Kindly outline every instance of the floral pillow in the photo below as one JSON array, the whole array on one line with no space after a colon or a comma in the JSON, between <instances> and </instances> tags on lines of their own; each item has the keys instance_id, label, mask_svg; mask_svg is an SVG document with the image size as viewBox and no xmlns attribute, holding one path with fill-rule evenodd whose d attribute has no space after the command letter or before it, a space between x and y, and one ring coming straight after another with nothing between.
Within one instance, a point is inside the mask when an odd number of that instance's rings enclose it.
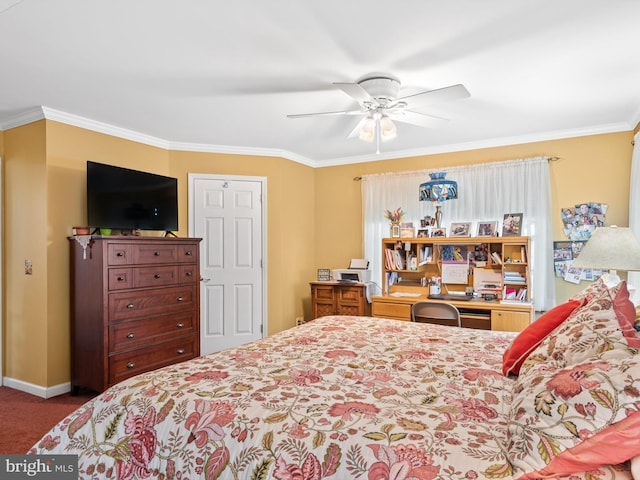
<instances>
[{"instance_id":1,"label":"floral pillow","mask_svg":"<svg viewBox=\"0 0 640 480\"><path fill-rule=\"evenodd\" d=\"M618 348L640 349L640 339L636 335L629 321L629 306L634 307L629 298L629 294L625 281L610 289L602 290L599 294L590 296L591 300L585 305L574 310L568 318L547 336L527 358L521 367L520 374L526 373L528 369L537 364L545 364L552 362L561 367L577 363L601 353Z\"/></svg>"},{"instance_id":2,"label":"floral pillow","mask_svg":"<svg viewBox=\"0 0 640 480\"><path fill-rule=\"evenodd\" d=\"M575 300L582 301L586 303L590 301L595 297L598 296L604 292L609 290L609 288L604 281L602 276L590 284L584 289L570 298L570 300Z\"/></svg>"},{"instance_id":3,"label":"floral pillow","mask_svg":"<svg viewBox=\"0 0 640 480\"><path fill-rule=\"evenodd\" d=\"M502 370L504 375L518 375L522 364L533 350L542 342L544 338L558 326L567 319L574 310L582 305L582 300L570 300L553 308L545 313L525 328L514 340L510 346L503 354L503 366Z\"/></svg>"},{"instance_id":4,"label":"floral pillow","mask_svg":"<svg viewBox=\"0 0 640 480\"><path fill-rule=\"evenodd\" d=\"M514 397L509 418L507 451L516 475L520 479L562 476L592 470L602 465L622 463L640 454L640 356L627 348L606 351L579 363L560 367L556 361L549 364L536 364L525 374L520 374L514 388Z\"/></svg>"}]
</instances>

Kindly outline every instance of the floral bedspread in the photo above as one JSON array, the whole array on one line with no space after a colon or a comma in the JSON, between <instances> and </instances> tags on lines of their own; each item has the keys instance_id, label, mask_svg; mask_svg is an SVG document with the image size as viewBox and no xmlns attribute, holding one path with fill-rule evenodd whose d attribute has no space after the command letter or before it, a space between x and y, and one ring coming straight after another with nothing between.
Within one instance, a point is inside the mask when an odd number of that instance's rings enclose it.
<instances>
[{"instance_id":1,"label":"floral bedspread","mask_svg":"<svg viewBox=\"0 0 640 480\"><path fill-rule=\"evenodd\" d=\"M500 374L502 355L515 334L437 326L366 317L326 316L256 342L134 377L107 390L58 424L33 447L30 453L79 454L80 478L147 478L301 479L442 479L511 478L513 470L506 456L506 424L514 381ZM595 472L571 478L631 478L628 473L607 466Z\"/></svg>"}]
</instances>

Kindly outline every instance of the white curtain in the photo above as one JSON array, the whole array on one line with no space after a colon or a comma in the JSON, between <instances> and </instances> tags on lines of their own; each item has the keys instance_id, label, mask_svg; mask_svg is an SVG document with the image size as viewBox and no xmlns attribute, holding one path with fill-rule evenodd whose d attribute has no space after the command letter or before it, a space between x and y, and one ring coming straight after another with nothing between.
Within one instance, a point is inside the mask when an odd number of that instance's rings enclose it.
<instances>
[{"instance_id":1,"label":"white curtain","mask_svg":"<svg viewBox=\"0 0 640 480\"><path fill-rule=\"evenodd\" d=\"M629 225L638 240L640 240L640 142L640 132L635 135L631 169L629 211ZM628 286L636 288L632 293L632 299L636 305L640 305L640 272L628 272L627 278Z\"/></svg>"},{"instance_id":2,"label":"white curtain","mask_svg":"<svg viewBox=\"0 0 640 480\"><path fill-rule=\"evenodd\" d=\"M522 235L532 237L531 267L532 281L531 291L535 311L545 311L555 306L551 212L550 178L547 158L533 158L483 164L408 172L362 176L362 197L364 221L364 255L371 263L373 281L378 285L382 285L382 238L389 237L389 221L383 217L385 210L394 210L400 206L406 214L402 221L411 221L418 226L420 219L427 215L434 216L435 208L430 202L418 202L419 184L429 180L429 173L446 170L448 179L458 182L459 199L442 203L443 217L442 225L449 230L451 222L471 222L474 229L478 221L498 221L500 225L505 213L523 213Z\"/></svg>"}]
</instances>

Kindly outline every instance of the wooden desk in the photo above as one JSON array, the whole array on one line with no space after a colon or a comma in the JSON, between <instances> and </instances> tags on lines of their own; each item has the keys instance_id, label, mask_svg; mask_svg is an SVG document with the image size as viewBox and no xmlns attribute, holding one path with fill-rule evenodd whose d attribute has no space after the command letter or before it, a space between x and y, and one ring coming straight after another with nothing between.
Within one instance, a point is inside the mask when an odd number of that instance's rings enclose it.
<instances>
[{"instance_id":1,"label":"wooden desk","mask_svg":"<svg viewBox=\"0 0 640 480\"><path fill-rule=\"evenodd\" d=\"M518 332L522 330L533 321L533 305L525 303L501 303L497 301L490 301L474 300L468 301L446 300L432 300L423 295L417 297L387 296L372 296L372 316L406 321L410 321L411 306L417 301L444 301L454 305L460 310L462 327L491 330L512 331Z\"/></svg>"}]
</instances>

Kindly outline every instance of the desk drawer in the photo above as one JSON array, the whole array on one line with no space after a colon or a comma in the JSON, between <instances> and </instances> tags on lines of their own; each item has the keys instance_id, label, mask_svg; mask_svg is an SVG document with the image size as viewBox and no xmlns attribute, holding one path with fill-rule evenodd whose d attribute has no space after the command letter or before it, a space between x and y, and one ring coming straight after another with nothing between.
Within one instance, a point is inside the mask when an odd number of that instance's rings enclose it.
<instances>
[{"instance_id":1,"label":"desk drawer","mask_svg":"<svg viewBox=\"0 0 640 480\"><path fill-rule=\"evenodd\" d=\"M159 315L168 313L185 311L199 308L197 301L198 297L197 292L198 285L194 284L187 286L171 287L158 289L150 291L122 292L118 292L109 294L109 317L110 321L124 320L139 317Z\"/></svg>"},{"instance_id":2,"label":"desk drawer","mask_svg":"<svg viewBox=\"0 0 640 480\"><path fill-rule=\"evenodd\" d=\"M410 321L411 316L411 304L403 304L376 302L372 302L372 316L404 320Z\"/></svg>"},{"instance_id":3,"label":"desk drawer","mask_svg":"<svg viewBox=\"0 0 640 480\"><path fill-rule=\"evenodd\" d=\"M192 336L161 343L151 346L117 354L109 357L109 384L113 384L131 376L165 366L170 364L187 360L195 357L196 342L194 337Z\"/></svg>"},{"instance_id":4,"label":"desk drawer","mask_svg":"<svg viewBox=\"0 0 640 480\"><path fill-rule=\"evenodd\" d=\"M196 314L195 310L185 313L173 314L137 319L114 323L110 324L109 343L109 352L118 352L171 339L173 338L192 335L195 330Z\"/></svg>"}]
</instances>

